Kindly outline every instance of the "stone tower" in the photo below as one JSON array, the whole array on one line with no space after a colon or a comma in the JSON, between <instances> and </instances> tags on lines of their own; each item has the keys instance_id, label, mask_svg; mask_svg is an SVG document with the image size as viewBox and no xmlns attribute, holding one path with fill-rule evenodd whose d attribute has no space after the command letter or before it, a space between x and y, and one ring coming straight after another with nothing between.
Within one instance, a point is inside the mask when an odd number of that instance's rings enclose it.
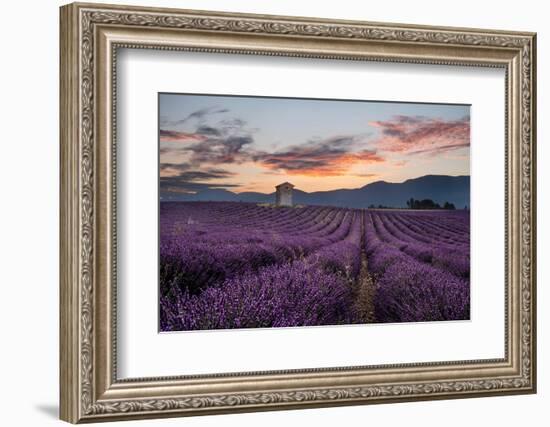
<instances>
[{"instance_id":1,"label":"stone tower","mask_svg":"<svg viewBox=\"0 0 550 427\"><path fill-rule=\"evenodd\" d=\"M292 196L292 192L294 185L288 182L284 182L276 186L276 202L277 206L293 206Z\"/></svg>"}]
</instances>

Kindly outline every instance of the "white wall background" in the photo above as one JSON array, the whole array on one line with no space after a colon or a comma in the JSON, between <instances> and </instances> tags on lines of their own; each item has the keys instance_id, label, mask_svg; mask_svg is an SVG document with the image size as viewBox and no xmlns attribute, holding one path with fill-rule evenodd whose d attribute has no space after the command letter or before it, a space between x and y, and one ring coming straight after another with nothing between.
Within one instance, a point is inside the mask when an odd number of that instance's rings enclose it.
<instances>
[{"instance_id":1,"label":"white wall background","mask_svg":"<svg viewBox=\"0 0 550 427\"><path fill-rule=\"evenodd\" d=\"M58 8L62 3L57 0L28 1L3 3L1 24L2 62L0 69L0 192L3 201L0 213L0 326L2 346L0 353L0 398L2 402L1 425L36 426L61 425L57 418L58 386L58 76ZM550 102L546 76L550 75L550 35L544 3L536 0L483 2L466 0L460 2L412 1L360 2L356 0L322 1L282 0L267 2L240 0L161 0L132 0L133 4L214 10L457 26L538 31L538 76L539 157L538 246L539 255L538 286L539 318L538 323L539 391L537 395L501 397L370 406L259 413L150 421L129 422L123 425L251 426L308 425L328 426L353 424L430 426L517 425L543 426L548 415L550 378L549 371L550 340L548 336L550 293L546 287L550 274L545 258L550 255L550 243L542 237L550 235L550 195L546 189L550 179L550 150L544 142L549 138L550 127L541 119L550 115Z\"/></svg>"}]
</instances>

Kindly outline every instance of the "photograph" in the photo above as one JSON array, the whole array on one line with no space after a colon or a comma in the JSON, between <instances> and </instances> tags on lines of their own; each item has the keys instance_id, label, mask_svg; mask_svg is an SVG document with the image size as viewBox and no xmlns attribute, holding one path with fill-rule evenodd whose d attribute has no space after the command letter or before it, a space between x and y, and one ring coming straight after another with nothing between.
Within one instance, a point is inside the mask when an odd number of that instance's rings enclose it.
<instances>
[{"instance_id":1,"label":"photograph","mask_svg":"<svg viewBox=\"0 0 550 427\"><path fill-rule=\"evenodd\" d=\"M159 195L159 331L164 332L256 328L272 328L470 320L470 105L363 100L293 98L208 94L158 93Z\"/></svg>"}]
</instances>

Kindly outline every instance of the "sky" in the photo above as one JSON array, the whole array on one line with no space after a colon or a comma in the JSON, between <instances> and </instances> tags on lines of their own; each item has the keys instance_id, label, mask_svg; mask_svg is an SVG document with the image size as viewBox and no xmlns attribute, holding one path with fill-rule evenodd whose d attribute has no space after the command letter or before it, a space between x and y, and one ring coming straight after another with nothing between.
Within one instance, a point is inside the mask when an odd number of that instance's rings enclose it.
<instances>
[{"instance_id":1,"label":"sky","mask_svg":"<svg viewBox=\"0 0 550 427\"><path fill-rule=\"evenodd\" d=\"M399 182L429 174L456 175L470 175L469 147L470 143L470 107L466 105L434 104L231 96L159 93L160 188L161 196L173 193L194 193L208 189L223 189L238 193L248 191L272 193L278 184L289 181L299 189L307 192L360 187L375 181Z\"/></svg>"}]
</instances>

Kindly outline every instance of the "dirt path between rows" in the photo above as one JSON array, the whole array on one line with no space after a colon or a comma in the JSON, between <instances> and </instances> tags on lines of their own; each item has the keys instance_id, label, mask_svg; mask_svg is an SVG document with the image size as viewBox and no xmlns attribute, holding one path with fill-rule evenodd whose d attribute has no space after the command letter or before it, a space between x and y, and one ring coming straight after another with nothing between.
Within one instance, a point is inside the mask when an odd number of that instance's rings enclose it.
<instances>
[{"instance_id":1,"label":"dirt path between rows","mask_svg":"<svg viewBox=\"0 0 550 427\"><path fill-rule=\"evenodd\" d=\"M375 284L368 270L368 262L365 250L365 214L364 210L361 214L361 263L359 275L356 284L356 305L357 319L359 323L371 323L375 322L374 306L373 302L375 290Z\"/></svg>"}]
</instances>

